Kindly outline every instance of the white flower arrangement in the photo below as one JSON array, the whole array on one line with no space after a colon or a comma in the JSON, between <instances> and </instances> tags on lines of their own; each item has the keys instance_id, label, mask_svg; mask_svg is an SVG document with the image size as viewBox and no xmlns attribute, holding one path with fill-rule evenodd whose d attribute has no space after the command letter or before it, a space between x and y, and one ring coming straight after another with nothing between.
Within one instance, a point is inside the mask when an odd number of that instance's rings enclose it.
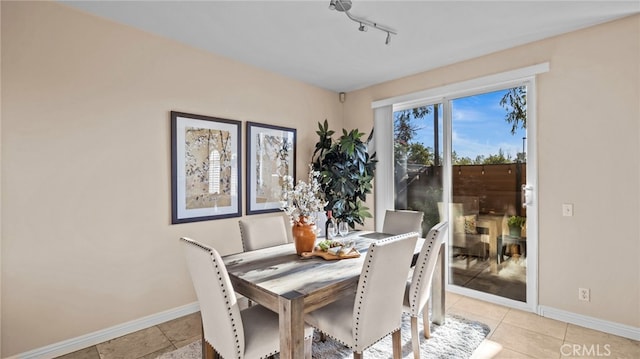
<instances>
[{"instance_id":1,"label":"white flower arrangement","mask_svg":"<svg viewBox=\"0 0 640 359\"><path fill-rule=\"evenodd\" d=\"M320 176L320 172L312 170L312 165L309 165L309 178L307 184L303 181L299 180L295 186L293 184L293 178L290 176L283 176L284 186L282 200L283 204L281 209L290 217L292 221L297 222L303 221L312 224L316 222L315 213L323 211L327 203L324 199L318 180Z\"/></svg>"}]
</instances>

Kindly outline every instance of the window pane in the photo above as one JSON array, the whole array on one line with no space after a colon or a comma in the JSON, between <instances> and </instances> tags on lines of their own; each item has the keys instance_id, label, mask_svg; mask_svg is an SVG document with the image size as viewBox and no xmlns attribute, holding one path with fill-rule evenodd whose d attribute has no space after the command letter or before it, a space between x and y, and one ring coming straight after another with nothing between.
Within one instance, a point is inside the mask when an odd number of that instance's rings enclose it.
<instances>
[{"instance_id":1,"label":"window pane","mask_svg":"<svg viewBox=\"0 0 640 359\"><path fill-rule=\"evenodd\" d=\"M395 209L402 210L414 210L424 212L423 231L425 235L431 227L439 222L438 203L442 201L443 183L442 161L443 157L442 144L442 104L435 104L394 112L394 161Z\"/></svg>"}]
</instances>

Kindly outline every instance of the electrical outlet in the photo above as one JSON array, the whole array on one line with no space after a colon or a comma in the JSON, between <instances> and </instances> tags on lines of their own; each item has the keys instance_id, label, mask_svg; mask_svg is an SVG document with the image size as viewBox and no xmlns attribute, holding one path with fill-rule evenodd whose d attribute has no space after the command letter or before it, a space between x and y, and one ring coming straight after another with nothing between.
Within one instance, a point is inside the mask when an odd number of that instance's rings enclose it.
<instances>
[{"instance_id":1,"label":"electrical outlet","mask_svg":"<svg viewBox=\"0 0 640 359\"><path fill-rule=\"evenodd\" d=\"M568 204L566 203L562 205L562 210L563 216L572 217L573 215L573 204Z\"/></svg>"},{"instance_id":2,"label":"electrical outlet","mask_svg":"<svg viewBox=\"0 0 640 359\"><path fill-rule=\"evenodd\" d=\"M585 301L589 302L590 300L590 289L586 288L579 288L579 290L578 299L581 301Z\"/></svg>"}]
</instances>

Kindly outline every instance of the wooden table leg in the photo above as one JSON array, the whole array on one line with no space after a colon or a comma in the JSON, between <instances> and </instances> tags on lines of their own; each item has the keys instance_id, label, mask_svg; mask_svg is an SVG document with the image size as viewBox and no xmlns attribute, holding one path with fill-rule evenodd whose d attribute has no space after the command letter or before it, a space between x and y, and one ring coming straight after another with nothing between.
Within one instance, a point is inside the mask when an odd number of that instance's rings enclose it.
<instances>
[{"instance_id":1,"label":"wooden table leg","mask_svg":"<svg viewBox=\"0 0 640 359\"><path fill-rule=\"evenodd\" d=\"M435 270L433 275L432 288L432 317L431 319L434 324L442 325L445 321L445 274L447 269L446 267L445 248L446 242L441 245Z\"/></svg>"},{"instance_id":2,"label":"wooden table leg","mask_svg":"<svg viewBox=\"0 0 640 359\"><path fill-rule=\"evenodd\" d=\"M280 359L295 359L304 358L305 351L304 350L304 298L302 294L297 292L290 292L280 296L278 305L279 315L280 345Z\"/></svg>"}]
</instances>

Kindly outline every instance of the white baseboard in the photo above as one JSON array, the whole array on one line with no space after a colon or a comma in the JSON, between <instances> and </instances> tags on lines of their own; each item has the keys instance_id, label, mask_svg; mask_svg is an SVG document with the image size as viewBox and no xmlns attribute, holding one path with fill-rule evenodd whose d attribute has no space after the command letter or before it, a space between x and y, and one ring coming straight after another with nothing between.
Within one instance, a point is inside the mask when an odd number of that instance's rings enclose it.
<instances>
[{"instance_id":1,"label":"white baseboard","mask_svg":"<svg viewBox=\"0 0 640 359\"><path fill-rule=\"evenodd\" d=\"M539 306L539 311L540 315L553 319L600 331L638 341L640 341L640 328L618 323L608 321L600 319L582 315L545 306Z\"/></svg>"},{"instance_id":2,"label":"white baseboard","mask_svg":"<svg viewBox=\"0 0 640 359\"><path fill-rule=\"evenodd\" d=\"M101 330L78 337L56 343L12 356L4 359L50 359L107 341L140 330L156 325L199 311L198 302L189 304ZM634 340L640 341L640 328L590 317L545 306L539 306L539 314L545 317L616 335Z\"/></svg>"},{"instance_id":3,"label":"white baseboard","mask_svg":"<svg viewBox=\"0 0 640 359\"><path fill-rule=\"evenodd\" d=\"M197 302L168 310L98 331L49 345L12 356L4 359L29 359L33 358L44 359L50 359L101 343L140 330L144 329L199 311L199 306Z\"/></svg>"}]
</instances>

